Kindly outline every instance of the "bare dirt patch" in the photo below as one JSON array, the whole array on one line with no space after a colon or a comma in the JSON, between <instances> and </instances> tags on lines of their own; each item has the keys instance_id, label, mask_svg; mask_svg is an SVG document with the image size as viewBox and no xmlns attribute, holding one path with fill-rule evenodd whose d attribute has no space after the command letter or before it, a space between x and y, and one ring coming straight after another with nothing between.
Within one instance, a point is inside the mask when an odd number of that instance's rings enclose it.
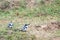
<instances>
[{"instance_id":1,"label":"bare dirt patch","mask_svg":"<svg viewBox=\"0 0 60 40\"><path fill-rule=\"evenodd\" d=\"M60 40L60 37L55 37L50 40Z\"/></svg>"},{"instance_id":2,"label":"bare dirt patch","mask_svg":"<svg viewBox=\"0 0 60 40\"><path fill-rule=\"evenodd\" d=\"M52 21L47 23L47 24L42 24L42 25L30 25L30 28L28 28L28 32L26 33L35 35L36 38L36 40L40 40L40 38L43 38L41 40L45 40L46 39L46 40L49 40L50 38L53 38L52 40L59 40L60 38L57 38L56 39L52 37L55 35L52 33L53 32L57 30L60 29L60 22L57 21L53 21L53 22ZM44 38L46 38L44 39Z\"/></svg>"}]
</instances>

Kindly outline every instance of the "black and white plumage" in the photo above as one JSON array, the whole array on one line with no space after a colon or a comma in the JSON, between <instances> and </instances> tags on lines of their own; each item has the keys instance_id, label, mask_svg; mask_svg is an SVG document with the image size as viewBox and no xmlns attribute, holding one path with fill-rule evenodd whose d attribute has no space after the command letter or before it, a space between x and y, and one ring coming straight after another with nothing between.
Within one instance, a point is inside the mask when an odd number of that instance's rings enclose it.
<instances>
[{"instance_id":1,"label":"black and white plumage","mask_svg":"<svg viewBox=\"0 0 60 40\"><path fill-rule=\"evenodd\" d=\"M13 27L13 23L11 21L8 25L8 28L12 28Z\"/></svg>"},{"instance_id":2,"label":"black and white plumage","mask_svg":"<svg viewBox=\"0 0 60 40\"><path fill-rule=\"evenodd\" d=\"M29 26L29 24L25 24L21 30L22 31L24 31L25 32Z\"/></svg>"}]
</instances>

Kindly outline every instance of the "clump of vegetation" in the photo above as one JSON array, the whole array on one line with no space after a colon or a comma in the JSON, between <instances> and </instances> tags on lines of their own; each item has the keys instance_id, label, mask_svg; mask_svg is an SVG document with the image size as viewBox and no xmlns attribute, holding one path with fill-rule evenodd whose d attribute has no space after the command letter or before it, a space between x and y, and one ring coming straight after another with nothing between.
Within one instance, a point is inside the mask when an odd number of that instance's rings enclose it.
<instances>
[{"instance_id":1,"label":"clump of vegetation","mask_svg":"<svg viewBox=\"0 0 60 40\"><path fill-rule=\"evenodd\" d=\"M3 9L9 8L9 4L11 4L7 1L3 1L1 4L0 8Z\"/></svg>"},{"instance_id":2,"label":"clump of vegetation","mask_svg":"<svg viewBox=\"0 0 60 40\"><path fill-rule=\"evenodd\" d=\"M34 36L30 36L27 34L26 33L26 32L14 31L12 30L13 33L9 34L11 33L7 33L11 31L10 29L10 31L8 30L3 31L5 30L1 31L0 32L0 36L1 34L0 39L3 38L5 40L34 40L35 39Z\"/></svg>"}]
</instances>

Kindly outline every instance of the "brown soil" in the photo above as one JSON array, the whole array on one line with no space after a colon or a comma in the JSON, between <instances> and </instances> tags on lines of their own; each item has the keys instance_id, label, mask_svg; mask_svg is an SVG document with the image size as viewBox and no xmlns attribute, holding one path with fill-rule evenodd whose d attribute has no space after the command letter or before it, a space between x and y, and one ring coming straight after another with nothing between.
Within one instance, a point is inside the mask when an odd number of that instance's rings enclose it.
<instances>
[{"instance_id":1,"label":"brown soil","mask_svg":"<svg viewBox=\"0 0 60 40\"><path fill-rule=\"evenodd\" d=\"M49 38L47 39L49 40L50 36L51 37L54 39L51 40L60 40L60 38L55 38L57 39L54 38L53 37L53 33L49 33L49 31L52 32L50 31L54 32L56 30L60 29L60 22L55 21L51 22L50 22L46 24L40 25L36 25L38 26L34 25L33 27L31 24L29 29L28 27L28 32L26 33L35 35L36 39L37 40L41 40L38 38L43 38L43 39L44 40L45 37L45 39Z\"/></svg>"},{"instance_id":2,"label":"brown soil","mask_svg":"<svg viewBox=\"0 0 60 40\"><path fill-rule=\"evenodd\" d=\"M60 40L60 37L55 37L50 40Z\"/></svg>"}]
</instances>

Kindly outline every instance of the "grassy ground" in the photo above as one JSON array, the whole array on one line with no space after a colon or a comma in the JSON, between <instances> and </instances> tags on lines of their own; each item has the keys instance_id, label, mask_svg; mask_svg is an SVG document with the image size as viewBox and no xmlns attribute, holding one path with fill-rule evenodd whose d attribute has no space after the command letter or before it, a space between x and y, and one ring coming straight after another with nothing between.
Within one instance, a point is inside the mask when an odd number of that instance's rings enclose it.
<instances>
[{"instance_id":1,"label":"grassy ground","mask_svg":"<svg viewBox=\"0 0 60 40\"><path fill-rule=\"evenodd\" d=\"M19 8L15 9L17 8L5 10L0 10L0 40L35 40L36 36L35 38L35 35L29 35L25 32L21 32L17 30L17 31L14 30L21 28L25 23L29 23L33 25L38 25L46 23L50 21L54 21L55 20L60 21L60 0L53 0L52 2L50 1L41 1L37 0L36 3L37 5L32 8L29 8L25 6L25 2L23 0L21 4L23 5L19 6ZM7 27L7 24L11 21L13 21L14 25L14 26L10 31ZM60 31L59 33L60 30L56 31L54 34L53 32L54 36L59 36L60 38ZM49 40L48 38L43 38L45 39L41 38L39 39L38 38L37 40Z\"/></svg>"}]
</instances>

